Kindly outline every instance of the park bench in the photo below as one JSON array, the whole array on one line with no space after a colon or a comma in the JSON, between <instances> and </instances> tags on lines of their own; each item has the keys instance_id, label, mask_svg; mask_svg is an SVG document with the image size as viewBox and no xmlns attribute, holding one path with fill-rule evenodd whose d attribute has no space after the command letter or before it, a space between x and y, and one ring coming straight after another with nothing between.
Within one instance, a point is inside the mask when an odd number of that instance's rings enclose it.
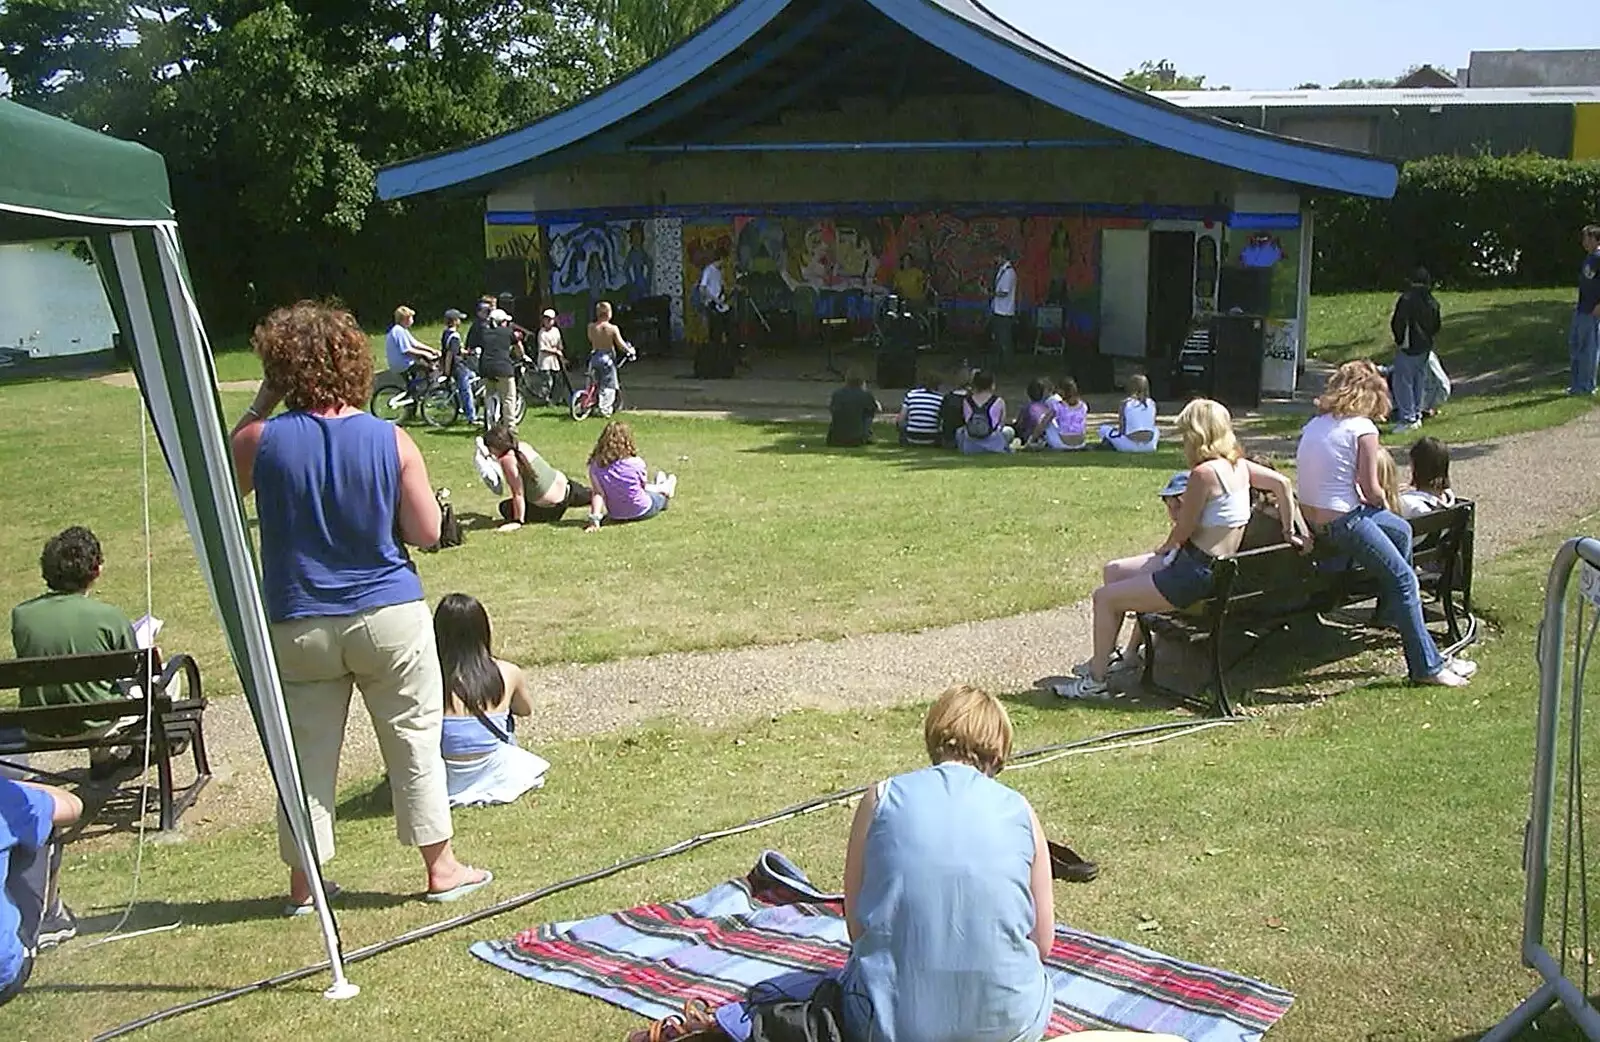
<instances>
[{"instance_id":1,"label":"park bench","mask_svg":"<svg viewBox=\"0 0 1600 1042\"><path fill-rule=\"evenodd\" d=\"M212 777L202 729L202 716L206 705L197 664L186 654L176 654L164 666L153 652L137 650L0 661L0 691L42 685L110 681L125 697L92 703L0 710L0 756L69 750L133 746L142 755L144 741L150 741L150 762L157 768L159 783L159 829L170 831ZM175 789L172 761L186 749L192 753L196 779L182 789ZM94 734L42 737L47 732L67 732L110 720L129 721L110 735ZM62 780L58 775L29 766L28 773L53 780ZM184 678L182 698L171 697L179 674Z\"/></svg>"},{"instance_id":2,"label":"park bench","mask_svg":"<svg viewBox=\"0 0 1600 1042\"><path fill-rule=\"evenodd\" d=\"M1212 598L1181 612L1140 614L1144 637L1144 685L1224 716L1235 715L1235 704L1227 686L1226 674L1261 646L1267 638L1288 628L1296 619L1343 609L1373 598L1378 590L1374 578L1357 568L1329 568L1327 552L1305 554L1291 544L1279 543L1219 558L1214 566L1215 584ZM1476 620L1472 612L1472 565L1475 515L1473 502L1460 500L1452 507L1411 519L1414 537L1413 564L1418 568L1425 608L1431 603L1443 616L1443 632L1434 633L1441 648L1458 648L1476 640ZM1155 682L1158 637L1180 646L1199 647L1207 657L1208 679L1191 694L1162 687ZM1243 648L1230 658L1236 644Z\"/></svg>"}]
</instances>

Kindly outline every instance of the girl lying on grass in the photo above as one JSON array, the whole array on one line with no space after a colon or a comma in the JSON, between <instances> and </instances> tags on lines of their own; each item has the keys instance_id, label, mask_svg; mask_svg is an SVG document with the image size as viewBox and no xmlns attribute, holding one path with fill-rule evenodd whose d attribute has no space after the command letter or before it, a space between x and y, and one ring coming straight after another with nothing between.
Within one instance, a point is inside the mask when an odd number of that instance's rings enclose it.
<instances>
[{"instance_id":1,"label":"girl lying on grass","mask_svg":"<svg viewBox=\"0 0 1600 1042\"><path fill-rule=\"evenodd\" d=\"M1228 409L1213 400L1195 399L1178 416L1176 425L1190 469L1168 538L1151 553L1109 563L1105 571L1106 583L1093 594L1093 657L1079 669L1080 675L1057 689L1059 696L1071 698L1104 696L1108 691L1106 679L1127 613L1162 612L1185 608L1209 597L1213 583L1213 566L1216 558L1237 552L1251 517L1250 489L1269 491L1276 503L1284 540L1309 545L1309 537L1296 505L1293 487L1286 475L1246 460L1234 434Z\"/></svg>"}]
</instances>

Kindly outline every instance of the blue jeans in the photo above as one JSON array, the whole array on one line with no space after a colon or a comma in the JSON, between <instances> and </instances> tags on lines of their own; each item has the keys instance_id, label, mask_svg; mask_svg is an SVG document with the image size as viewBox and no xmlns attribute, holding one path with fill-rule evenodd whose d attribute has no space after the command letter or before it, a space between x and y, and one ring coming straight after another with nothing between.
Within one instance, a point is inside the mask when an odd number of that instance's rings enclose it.
<instances>
[{"instance_id":1,"label":"blue jeans","mask_svg":"<svg viewBox=\"0 0 1600 1042\"><path fill-rule=\"evenodd\" d=\"M1444 661L1425 625L1418 579L1411 564L1412 530L1408 522L1387 510L1363 506L1328 525L1321 537L1377 579L1380 590L1379 601L1389 618L1380 620L1394 625L1400 631L1410 679L1419 680L1437 675L1444 667Z\"/></svg>"},{"instance_id":2,"label":"blue jeans","mask_svg":"<svg viewBox=\"0 0 1600 1042\"><path fill-rule=\"evenodd\" d=\"M1590 394L1596 390L1597 378L1597 365L1600 361L1600 319L1587 312L1575 311L1569 330L1569 345L1571 364L1569 391L1582 394Z\"/></svg>"},{"instance_id":3,"label":"blue jeans","mask_svg":"<svg viewBox=\"0 0 1600 1042\"><path fill-rule=\"evenodd\" d=\"M1427 355L1411 355L1402 350L1396 352L1391 378L1391 384L1394 401L1395 420L1403 425L1420 421L1423 401L1428 359Z\"/></svg>"},{"instance_id":4,"label":"blue jeans","mask_svg":"<svg viewBox=\"0 0 1600 1042\"><path fill-rule=\"evenodd\" d=\"M463 413L469 423L477 423L471 385L471 381L474 374L465 364L457 363L454 372L454 378L459 402Z\"/></svg>"}]
</instances>

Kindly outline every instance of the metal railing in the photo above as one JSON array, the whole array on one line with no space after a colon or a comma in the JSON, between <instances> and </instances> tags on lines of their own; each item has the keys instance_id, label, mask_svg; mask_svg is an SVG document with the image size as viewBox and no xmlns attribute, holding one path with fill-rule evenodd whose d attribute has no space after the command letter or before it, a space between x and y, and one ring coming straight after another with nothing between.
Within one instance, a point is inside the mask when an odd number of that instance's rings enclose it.
<instances>
[{"instance_id":1,"label":"metal railing","mask_svg":"<svg viewBox=\"0 0 1600 1042\"><path fill-rule=\"evenodd\" d=\"M1538 646L1540 684L1531 811L1524 842L1526 882L1522 952L1523 962L1543 978L1542 986L1479 1042L1507 1042L1559 1002L1588 1039L1600 1042L1600 1013L1589 1003L1591 966L1596 957L1590 943L1587 859L1584 824L1584 688L1590 656L1600 629L1600 540L1576 537L1566 542L1556 555L1549 574ZM1546 937L1552 899L1559 899L1559 938ZM1552 866L1552 846L1559 825L1560 860ZM1551 867L1559 873L1559 889L1552 891Z\"/></svg>"}]
</instances>

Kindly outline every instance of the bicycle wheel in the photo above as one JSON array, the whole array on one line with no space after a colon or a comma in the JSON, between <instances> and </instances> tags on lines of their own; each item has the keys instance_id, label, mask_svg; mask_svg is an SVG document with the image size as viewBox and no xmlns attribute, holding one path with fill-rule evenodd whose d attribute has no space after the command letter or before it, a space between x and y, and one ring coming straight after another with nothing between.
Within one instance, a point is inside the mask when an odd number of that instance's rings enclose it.
<instances>
[{"instance_id":1,"label":"bicycle wheel","mask_svg":"<svg viewBox=\"0 0 1600 1042\"><path fill-rule=\"evenodd\" d=\"M574 421L581 421L587 418L594 409L596 402L595 396L591 389L587 388L576 392L572 395L569 405L569 414Z\"/></svg>"},{"instance_id":2,"label":"bicycle wheel","mask_svg":"<svg viewBox=\"0 0 1600 1042\"><path fill-rule=\"evenodd\" d=\"M404 386L391 383L379 384L375 389L369 405L369 410L373 416L401 425L410 415L412 410L412 401Z\"/></svg>"},{"instance_id":3,"label":"bicycle wheel","mask_svg":"<svg viewBox=\"0 0 1600 1042\"><path fill-rule=\"evenodd\" d=\"M427 392L422 401L420 407L422 418L427 425L438 428L447 427L454 424L459 417L460 411L459 397L454 387L447 383L436 385Z\"/></svg>"}]
</instances>

